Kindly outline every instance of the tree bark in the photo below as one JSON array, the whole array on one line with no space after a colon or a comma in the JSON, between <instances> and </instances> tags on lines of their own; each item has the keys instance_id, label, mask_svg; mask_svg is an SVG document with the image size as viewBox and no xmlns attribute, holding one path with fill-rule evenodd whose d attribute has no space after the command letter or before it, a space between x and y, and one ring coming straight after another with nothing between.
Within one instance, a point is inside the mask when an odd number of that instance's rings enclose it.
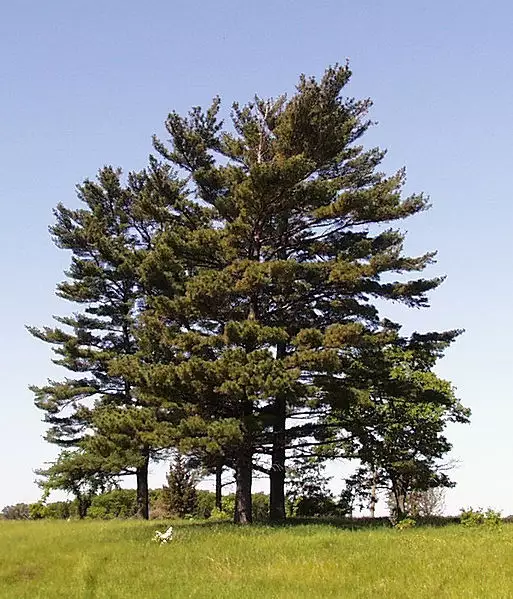
<instances>
[{"instance_id":1,"label":"tree bark","mask_svg":"<svg viewBox=\"0 0 513 599\"><path fill-rule=\"evenodd\" d=\"M395 518L397 522L401 521L407 514L406 513L405 504L406 506L406 493L403 485L399 482L393 481L392 483L392 487L395 500Z\"/></svg>"},{"instance_id":2,"label":"tree bark","mask_svg":"<svg viewBox=\"0 0 513 599\"><path fill-rule=\"evenodd\" d=\"M370 516L371 518L375 518L375 512L377 500L377 491L376 487L377 475L375 470L373 470L372 484L371 486L370 509Z\"/></svg>"},{"instance_id":3,"label":"tree bark","mask_svg":"<svg viewBox=\"0 0 513 599\"><path fill-rule=\"evenodd\" d=\"M271 522L277 522L286 519L285 504L285 472L286 450L286 438L285 434L286 418L286 402L284 397L277 397L274 402L273 444L272 449L270 479L270 511L269 513Z\"/></svg>"},{"instance_id":4,"label":"tree bark","mask_svg":"<svg viewBox=\"0 0 513 599\"><path fill-rule=\"evenodd\" d=\"M270 520L274 522L283 521L286 517L285 504L285 477L286 455L286 422L287 406L286 397L278 394L274 400L273 412L274 420L272 434L272 447L270 481ZM286 347L284 343L278 343L276 353L276 359L282 359L286 354Z\"/></svg>"},{"instance_id":5,"label":"tree bark","mask_svg":"<svg viewBox=\"0 0 513 599\"><path fill-rule=\"evenodd\" d=\"M147 451L145 451L143 456L144 460L143 464L136 469L137 486L137 490L136 494L137 498L137 512L136 517L147 520L149 519L149 499L148 476L149 455Z\"/></svg>"},{"instance_id":6,"label":"tree bark","mask_svg":"<svg viewBox=\"0 0 513 599\"><path fill-rule=\"evenodd\" d=\"M85 498L81 496L77 496L78 511L79 519L84 519L91 504L91 499L86 497L87 498Z\"/></svg>"},{"instance_id":7,"label":"tree bark","mask_svg":"<svg viewBox=\"0 0 513 599\"><path fill-rule=\"evenodd\" d=\"M216 478L215 489L215 506L218 510L222 511L222 480L223 466L222 462L218 462L216 466L216 470L215 474Z\"/></svg>"},{"instance_id":8,"label":"tree bark","mask_svg":"<svg viewBox=\"0 0 513 599\"><path fill-rule=\"evenodd\" d=\"M234 522L238 524L250 524L252 521L252 451L245 448L237 458L235 472L236 484L235 503Z\"/></svg>"}]
</instances>

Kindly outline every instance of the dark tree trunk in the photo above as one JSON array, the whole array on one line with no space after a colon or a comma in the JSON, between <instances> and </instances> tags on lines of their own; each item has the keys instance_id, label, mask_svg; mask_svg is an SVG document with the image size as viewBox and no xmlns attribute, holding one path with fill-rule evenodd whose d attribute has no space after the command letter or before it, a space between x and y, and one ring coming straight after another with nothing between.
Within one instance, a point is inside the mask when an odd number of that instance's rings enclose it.
<instances>
[{"instance_id":1,"label":"dark tree trunk","mask_svg":"<svg viewBox=\"0 0 513 599\"><path fill-rule=\"evenodd\" d=\"M404 494L400 494L397 498L396 503L397 517L398 521L402 520L407 514L406 515L405 502L405 498Z\"/></svg>"},{"instance_id":2,"label":"dark tree trunk","mask_svg":"<svg viewBox=\"0 0 513 599\"><path fill-rule=\"evenodd\" d=\"M373 470L373 475L371 488L370 507L370 514L371 518L375 518L375 512L377 501L377 474L375 470Z\"/></svg>"},{"instance_id":3,"label":"dark tree trunk","mask_svg":"<svg viewBox=\"0 0 513 599\"><path fill-rule=\"evenodd\" d=\"M149 456L147 451L145 451L144 458L144 463L136 469L137 487L136 498L137 496L137 512L136 516L139 518L149 520L149 500L148 477L148 472Z\"/></svg>"},{"instance_id":4,"label":"dark tree trunk","mask_svg":"<svg viewBox=\"0 0 513 599\"><path fill-rule=\"evenodd\" d=\"M252 522L252 452L247 450L241 450L241 454L237 458L235 472L236 484L235 503L234 522L238 524L248 524Z\"/></svg>"},{"instance_id":5,"label":"dark tree trunk","mask_svg":"<svg viewBox=\"0 0 513 599\"><path fill-rule=\"evenodd\" d=\"M285 433L286 421L286 402L284 397L276 397L274 404L274 412L272 458L270 476L270 521L275 522L286 519L285 504L285 472L286 450L286 437Z\"/></svg>"},{"instance_id":6,"label":"dark tree trunk","mask_svg":"<svg viewBox=\"0 0 513 599\"><path fill-rule=\"evenodd\" d=\"M215 474L216 478L215 487L215 506L218 510L222 511L222 481L223 465L220 461L216 466L216 470Z\"/></svg>"},{"instance_id":7,"label":"dark tree trunk","mask_svg":"<svg viewBox=\"0 0 513 599\"><path fill-rule=\"evenodd\" d=\"M286 397L282 395L278 395L274 400L273 413L272 449L270 479L270 520L274 522L280 521L286 519L285 502L285 476L286 454L286 426L287 404ZM286 347L284 343L278 343L276 351L276 359L282 359L286 354Z\"/></svg>"},{"instance_id":8,"label":"dark tree trunk","mask_svg":"<svg viewBox=\"0 0 513 599\"><path fill-rule=\"evenodd\" d=\"M78 507L78 511L79 519L83 519L87 516L87 511L91 504L91 500L87 498L79 497L77 499Z\"/></svg>"},{"instance_id":9,"label":"dark tree trunk","mask_svg":"<svg viewBox=\"0 0 513 599\"><path fill-rule=\"evenodd\" d=\"M399 482L393 481L392 484L392 488L395 501L395 518L396 522L401 521L406 515L406 491L403 485Z\"/></svg>"}]
</instances>

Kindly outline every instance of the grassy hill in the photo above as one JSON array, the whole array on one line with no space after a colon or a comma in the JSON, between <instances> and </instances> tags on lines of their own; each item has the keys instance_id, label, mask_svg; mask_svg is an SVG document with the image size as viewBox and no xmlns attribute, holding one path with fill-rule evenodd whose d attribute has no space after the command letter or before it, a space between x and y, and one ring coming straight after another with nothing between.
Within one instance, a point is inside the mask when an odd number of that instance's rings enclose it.
<instances>
[{"instance_id":1,"label":"grassy hill","mask_svg":"<svg viewBox=\"0 0 513 599\"><path fill-rule=\"evenodd\" d=\"M348 530L325 524L310 524L273 527L260 525L241 529L226 523L210 524L173 523L175 534L171 544L158 546L151 540L155 530L165 530L168 522L108 521L56 521L10 522L0 522L0 598L24 599L145 598L249 598L338 598L492 598L513 597L513 525L505 525L499 529L478 528L470 529L456 525L437 528L424 527L400 531L388 528L367 528Z\"/></svg>"}]
</instances>

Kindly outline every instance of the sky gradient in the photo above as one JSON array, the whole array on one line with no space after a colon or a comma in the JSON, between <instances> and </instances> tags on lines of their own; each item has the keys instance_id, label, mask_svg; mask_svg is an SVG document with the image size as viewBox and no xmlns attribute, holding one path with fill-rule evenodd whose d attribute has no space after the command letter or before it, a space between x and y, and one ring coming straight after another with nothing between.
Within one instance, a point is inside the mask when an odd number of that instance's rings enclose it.
<instances>
[{"instance_id":1,"label":"sky gradient","mask_svg":"<svg viewBox=\"0 0 513 599\"><path fill-rule=\"evenodd\" d=\"M130 171L143 168L151 149L151 134L164 135L163 121L171 110L184 112L193 105L206 105L218 93L227 112L232 100L247 101L256 93L264 97L292 91L300 73L321 75L326 65L349 60L354 74L347 93L374 99L371 116L377 123L363 140L366 145L387 148L386 171L407 166L409 192L423 191L430 195L433 209L404 223L408 233L406 248L411 254L438 249L438 261L429 274L447 274L447 281L433 294L430 309L410 311L393 307L389 313L405 323L405 331L462 328L466 330L440 365L438 372L455 383L460 399L473 410L471 426L452 426L449 433L459 465L452 475L459 485L447 494L447 511L456 514L461 506L492 507L513 514L513 480L507 474L513 450L513 412L509 374L513 364L511 309L513 286L511 271L512 186L510 182L513 121L513 5L505 1L348 1L265 0L249 3L221 0L210 2L61 1L4 3L0 11L0 197L2 224L0 239L0 366L3 384L0 399L0 506L39 498L32 470L55 456L55 449L42 440L44 428L28 387L62 375L50 362L50 349L27 334L23 326L51 324L51 316L70 309L53 294L70 257L53 246L47 230L55 204L77 205L74 186L108 163ZM154 486L163 483L163 472L157 468L151 481Z\"/></svg>"}]
</instances>

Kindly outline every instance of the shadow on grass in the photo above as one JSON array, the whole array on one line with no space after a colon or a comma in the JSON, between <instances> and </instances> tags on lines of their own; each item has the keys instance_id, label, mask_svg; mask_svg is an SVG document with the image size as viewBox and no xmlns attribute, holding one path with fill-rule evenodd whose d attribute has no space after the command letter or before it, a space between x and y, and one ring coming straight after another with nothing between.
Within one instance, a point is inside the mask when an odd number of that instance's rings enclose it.
<instances>
[{"instance_id":1,"label":"shadow on grass","mask_svg":"<svg viewBox=\"0 0 513 599\"><path fill-rule=\"evenodd\" d=\"M378 517L374 518L366 517L356 518L338 517L314 517L306 518L292 518L273 525L280 526L314 525L316 524L351 530L371 529L382 528L392 528L392 523L388 517ZM442 527L459 523L459 517L430 517L428 518L416 518L416 526Z\"/></svg>"},{"instance_id":2,"label":"shadow on grass","mask_svg":"<svg viewBox=\"0 0 513 599\"><path fill-rule=\"evenodd\" d=\"M318 525L321 526L328 526L348 530L363 530L387 528L392 528L392 523L388 517L367 518L319 517L293 517L279 522L271 522L263 520L256 521L251 526L260 526L276 528L281 528ZM450 525L458 524L460 521L459 517L429 517L416 519L417 527L442 527ZM214 521L206 520L190 522L190 525L205 528L227 528L236 526L232 521Z\"/></svg>"}]
</instances>

